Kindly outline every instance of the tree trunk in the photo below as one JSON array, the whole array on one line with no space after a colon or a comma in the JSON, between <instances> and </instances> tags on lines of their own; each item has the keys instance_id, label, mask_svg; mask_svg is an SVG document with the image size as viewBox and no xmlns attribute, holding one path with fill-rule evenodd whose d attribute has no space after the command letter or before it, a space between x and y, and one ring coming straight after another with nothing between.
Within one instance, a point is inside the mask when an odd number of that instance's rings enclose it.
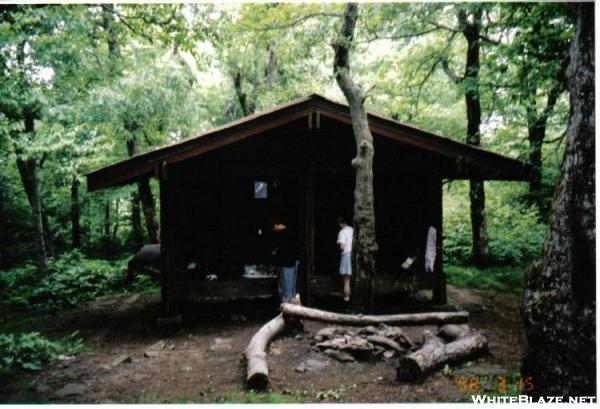
<instances>
[{"instance_id":1,"label":"tree trunk","mask_svg":"<svg viewBox=\"0 0 600 409\"><path fill-rule=\"evenodd\" d=\"M362 315L342 314L286 303L282 304L282 312L284 316L342 325L364 326L381 324L394 325L418 325L459 323L466 322L469 316L468 312L434 312L405 314L383 315Z\"/></svg>"},{"instance_id":2,"label":"tree trunk","mask_svg":"<svg viewBox=\"0 0 600 409\"><path fill-rule=\"evenodd\" d=\"M333 70L336 81L347 99L352 119L352 124L357 150L357 155L352 161L356 178L354 196L354 233L352 257L353 257L352 294L353 303L363 311L368 312L372 310L373 298L373 280L375 273L375 260L378 247L376 241L373 184L373 167L374 151L373 138L369 128L367 114L364 104L366 98L361 87L351 79L350 74L349 50L352 43L358 14L358 5L354 3L347 3L345 10L341 29L337 39L333 46L335 54Z\"/></svg>"},{"instance_id":3,"label":"tree trunk","mask_svg":"<svg viewBox=\"0 0 600 409\"><path fill-rule=\"evenodd\" d=\"M46 251L48 257L54 257L55 255L54 247L48 219L47 212L42 202L41 210L42 212L42 219L44 236L44 240ZM41 197L41 192L40 195Z\"/></svg>"},{"instance_id":4,"label":"tree trunk","mask_svg":"<svg viewBox=\"0 0 600 409\"><path fill-rule=\"evenodd\" d=\"M547 122L557 102L558 98L564 87L564 76L568 59L565 59L558 71L556 78L556 83L548 93L546 105L539 115L536 108L536 89L533 89L528 97L527 120L529 148L528 161L532 169L529 182L529 194L533 202L537 205L539 210L544 210L542 199L542 172L543 168L542 155L542 148L546 136Z\"/></svg>"},{"instance_id":5,"label":"tree trunk","mask_svg":"<svg viewBox=\"0 0 600 409\"><path fill-rule=\"evenodd\" d=\"M542 187L542 148L546 130L546 123L540 124L537 120L532 124L528 126L528 136L529 146L528 161L531 167L531 171L529 183L529 193L532 201L538 205L538 208L541 208L540 203Z\"/></svg>"},{"instance_id":6,"label":"tree trunk","mask_svg":"<svg viewBox=\"0 0 600 409\"><path fill-rule=\"evenodd\" d=\"M268 47L269 56L267 66L265 70L265 74L266 80L267 85L271 87L274 86L277 78L277 57L275 45L271 42Z\"/></svg>"},{"instance_id":7,"label":"tree trunk","mask_svg":"<svg viewBox=\"0 0 600 409\"><path fill-rule=\"evenodd\" d=\"M147 178L139 182L138 183L138 187L139 197L142 204L142 208L144 215L148 237L148 243L154 244L159 242L158 233L158 225L156 219L155 201L150 186L149 179Z\"/></svg>"},{"instance_id":8,"label":"tree trunk","mask_svg":"<svg viewBox=\"0 0 600 409\"><path fill-rule=\"evenodd\" d=\"M110 234L110 200L107 199L105 202L104 220L104 224L103 235L105 239L106 240L107 240Z\"/></svg>"},{"instance_id":9,"label":"tree trunk","mask_svg":"<svg viewBox=\"0 0 600 409\"><path fill-rule=\"evenodd\" d=\"M254 102L250 101L244 88L244 79L241 71L237 71L234 76L234 85L240 106L242 110L243 115L246 116L250 115L254 113L256 108Z\"/></svg>"},{"instance_id":10,"label":"tree trunk","mask_svg":"<svg viewBox=\"0 0 600 409\"><path fill-rule=\"evenodd\" d=\"M71 228L72 249L79 249L81 241L80 230L80 214L79 193L79 189L80 183L77 177L73 175L71 185Z\"/></svg>"},{"instance_id":11,"label":"tree trunk","mask_svg":"<svg viewBox=\"0 0 600 409\"><path fill-rule=\"evenodd\" d=\"M111 241L112 247L111 258L115 258L116 257L117 245L117 234L119 226L119 210L120 200L117 196L115 203L115 221L113 229Z\"/></svg>"},{"instance_id":12,"label":"tree trunk","mask_svg":"<svg viewBox=\"0 0 600 409\"><path fill-rule=\"evenodd\" d=\"M133 191L131 198L131 217L132 233L132 237L133 243L135 250L138 250L140 246L144 243L144 241L141 223L140 204L139 196L138 192Z\"/></svg>"},{"instance_id":13,"label":"tree trunk","mask_svg":"<svg viewBox=\"0 0 600 409\"><path fill-rule=\"evenodd\" d=\"M472 235L473 245L472 249L474 263L480 266L484 266L489 263L490 255L488 240L486 217L485 216L485 193L483 180L470 180L470 189L469 193L470 201L470 211L472 226Z\"/></svg>"},{"instance_id":14,"label":"tree trunk","mask_svg":"<svg viewBox=\"0 0 600 409\"><path fill-rule=\"evenodd\" d=\"M576 31L571 44L569 66L567 70L567 82L570 95L570 117L565 151L553 200L546 237L540 259L533 263L525 273L523 298L521 307L528 343L528 349L523 362L522 373L523 377L531 377L534 388L530 393L536 396L596 396L595 261L595 161L594 140L595 136L594 55L594 5L589 3L579 3L577 7L577 20Z\"/></svg>"},{"instance_id":15,"label":"tree trunk","mask_svg":"<svg viewBox=\"0 0 600 409\"><path fill-rule=\"evenodd\" d=\"M42 214L41 199L39 192L37 173L37 162L33 159L17 159L17 167L31 208L33 235L33 239L35 250L35 262L39 276L44 276L48 274L47 263L47 252L44 237L43 218Z\"/></svg>"},{"instance_id":16,"label":"tree trunk","mask_svg":"<svg viewBox=\"0 0 600 409\"><path fill-rule=\"evenodd\" d=\"M481 26L481 8L477 7L472 14L473 21L469 22L466 13L459 11L459 19L463 34L467 41L467 54L464 78L466 111L467 115L467 143L476 146L480 146L480 136L481 110L479 89L480 55L479 37ZM485 213L485 199L484 184L483 180L471 179L470 184L470 212L472 228L472 251L474 262L479 265L485 265L489 263L490 254Z\"/></svg>"},{"instance_id":17,"label":"tree trunk","mask_svg":"<svg viewBox=\"0 0 600 409\"><path fill-rule=\"evenodd\" d=\"M117 39L117 28L115 22L115 4L104 4L102 12L102 26L107 33L107 43L110 60L109 69L111 75L115 75L116 71L117 60L120 56L120 48Z\"/></svg>"},{"instance_id":18,"label":"tree trunk","mask_svg":"<svg viewBox=\"0 0 600 409\"><path fill-rule=\"evenodd\" d=\"M138 189L138 197L141 202L145 220L149 243L155 244L159 242L158 231L158 224L156 218L156 209L154 197L152 193L149 181L149 178L145 178L137 183ZM130 157L134 156L138 151L137 145L135 139L127 139L127 149ZM133 128L129 129L132 133L137 126L133 126Z\"/></svg>"},{"instance_id":19,"label":"tree trunk","mask_svg":"<svg viewBox=\"0 0 600 409\"><path fill-rule=\"evenodd\" d=\"M35 262L39 276L44 276L48 274L47 261L47 250L44 231L44 221L38 177L38 163L36 159L32 158L25 159L20 157L21 151L16 148L17 158L16 163L27 198L31 208L33 236L35 251ZM24 132L33 134L35 131L33 114L25 113L24 126L25 124Z\"/></svg>"}]
</instances>

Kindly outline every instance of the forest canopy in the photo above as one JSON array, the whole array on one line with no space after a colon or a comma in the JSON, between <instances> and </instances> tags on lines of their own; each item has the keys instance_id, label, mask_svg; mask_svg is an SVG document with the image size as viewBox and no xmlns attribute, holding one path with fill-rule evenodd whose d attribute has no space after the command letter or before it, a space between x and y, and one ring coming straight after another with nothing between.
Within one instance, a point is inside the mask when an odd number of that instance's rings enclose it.
<instances>
[{"instance_id":1,"label":"forest canopy","mask_svg":"<svg viewBox=\"0 0 600 409\"><path fill-rule=\"evenodd\" d=\"M310 93L319 93L335 100L345 101L332 73L333 42L341 24L343 4L308 4L62 5L40 6L12 5L0 9L0 149L0 269L5 270L31 263L42 277L54 271L49 261L76 250L86 258L119 260L130 255L143 244L158 241L158 189L153 180L88 194L83 177L89 171ZM530 181L522 183L485 182L486 264L523 266L539 253L558 165L563 152L568 111L564 74L574 22L573 11L559 3L488 3L476 4L378 3L362 5L352 48L352 76L365 87L367 109L457 140L472 143L530 164L535 170ZM444 185L444 247L447 263L465 265L476 262L469 208L469 182L457 181ZM471 135L467 100L477 95L480 113L479 131ZM469 41L479 44L477 72L469 63Z\"/></svg>"}]
</instances>

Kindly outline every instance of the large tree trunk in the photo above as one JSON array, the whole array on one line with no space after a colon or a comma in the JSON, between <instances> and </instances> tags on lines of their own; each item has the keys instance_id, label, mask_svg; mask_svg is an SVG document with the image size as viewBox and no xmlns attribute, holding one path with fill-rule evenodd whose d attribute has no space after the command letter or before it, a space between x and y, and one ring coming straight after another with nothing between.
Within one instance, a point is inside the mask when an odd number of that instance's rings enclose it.
<instances>
[{"instance_id":1,"label":"large tree trunk","mask_svg":"<svg viewBox=\"0 0 600 409\"><path fill-rule=\"evenodd\" d=\"M43 210L38 178L39 161L34 158L24 158L21 148L15 142L16 164L31 209L33 237L35 252L35 260L37 271L39 276L44 276L48 274L47 261L48 254L45 240L44 219ZM24 109L20 118L23 120L24 132L33 136L35 133L35 114L28 109ZM17 49L17 62L22 68L25 60L25 48L26 40L19 42Z\"/></svg>"},{"instance_id":2,"label":"large tree trunk","mask_svg":"<svg viewBox=\"0 0 600 409\"><path fill-rule=\"evenodd\" d=\"M77 177L73 175L71 185L71 210L70 214L71 218L71 233L72 249L79 249L81 244L80 225L80 212L79 193L79 189L80 183Z\"/></svg>"},{"instance_id":3,"label":"large tree trunk","mask_svg":"<svg viewBox=\"0 0 600 409\"><path fill-rule=\"evenodd\" d=\"M560 176L555 190L548 228L541 256L525 273L522 311L529 347L523 362L522 375L531 378L535 389L529 392L535 395L586 396L596 395L595 260L595 162L594 139L595 135L594 58L594 5L587 2L576 5L578 14L576 30L571 46L571 59L567 72L568 87L570 95L570 119L567 135L566 149L561 167Z\"/></svg>"},{"instance_id":4,"label":"large tree trunk","mask_svg":"<svg viewBox=\"0 0 600 409\"><path fill-rule=\"evenodd\" d=\"M369 128L367 113L364 104L366 97L361 87L351 79L350 74L349 50L353 40L359 6L355 3L348 3L345 9L342 25L339 35L334 45L334 76L340 88L348 101L357 151L356 157L351 161L355 171L354 211L353 272L352 279L353 289L352 294L353 302L356 306L364 311L371 311L373 300L373 280L375 273L375 260L378 247L376 241L373 184L373 167L374 151L373 138Z\"/></svg>"},{"instance_id":5,"label":"large tree trunk","mask_svg":"<svg viewBox=\"0 0 600 409\"><path fill-rule=\"evenodd\" d=\"M481 110L479 88L480 54L479 38L481 26L482 9L478 6L472 14L473 21L469 22L465 12L459 10L459 19L463 34L467 41L467 54L464 77L466 110L467 116L467 143L476 146L480 146L480 136ZM485 196L483 180L472 179L470 183L470 212L472 228L472 252L475 263L481 266L489 263L490 255L485 212Z\"/></svg>"},{"instance_id":6,"label":"large tree trunk","mask_svg":"<svg viewBox=\"0 0 600 409\"><path fill-rule=\"evenodd\" d=\"M31 208L33 236L35 251L35 259L38 275L43 276L47 275L48 271L47 264L47 251L44 230L42 203L39 186L38 175L38 161L33 158L24 159L18 154L23 153L16 149L17 157L16 163L27 198ZM24 121L25 128L24 131L32 134L35 132L33 115L26 113Z\"/></svg>"},{"instance_id":7,"label":"large tree trunk","mask_svg":"<svg viewBox=\"0 0 600 409\"><path fill-rule=\"evenodd\" d=\"M17 167L31 208L33 235L33 239L35 250L35 261L38 273L41 276L47 275L48 271L47 266L47 250L45 245L41 198L39 191L39 187L37 175L37 165L36 160L32 159L22 160L24 159L17 159Z\"/></svg>"}]
</instances>

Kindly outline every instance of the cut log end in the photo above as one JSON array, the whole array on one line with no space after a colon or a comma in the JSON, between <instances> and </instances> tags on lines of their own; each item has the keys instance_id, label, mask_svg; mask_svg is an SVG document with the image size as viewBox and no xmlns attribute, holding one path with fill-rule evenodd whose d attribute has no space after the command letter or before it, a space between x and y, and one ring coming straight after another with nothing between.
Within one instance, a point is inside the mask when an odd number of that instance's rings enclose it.
<instances>
[{"instance_id":1,"label":"cut log end","mask_svg":"<svg viewBox=\"0 0 600 409\"><path fill-rule=\"evenodd\" d=\"M424 375L421 368L416 361L408 357L404 357L399 360L398 366L396 370L397 380L401 382L414 382L420 380Z\"/></svg>"},{"instance_id":2,"label":"cut log end","mask_svg":"<svg viewBox=\"0 0 600 409\"><path fill-rule=\"evenodd\" d=\"M268 374L261 372L254 372L253 374L249 375L246 381L246 385L248 389L259 391L263 391L268 387L269 381Z\"/></svg>"}]
</instances>

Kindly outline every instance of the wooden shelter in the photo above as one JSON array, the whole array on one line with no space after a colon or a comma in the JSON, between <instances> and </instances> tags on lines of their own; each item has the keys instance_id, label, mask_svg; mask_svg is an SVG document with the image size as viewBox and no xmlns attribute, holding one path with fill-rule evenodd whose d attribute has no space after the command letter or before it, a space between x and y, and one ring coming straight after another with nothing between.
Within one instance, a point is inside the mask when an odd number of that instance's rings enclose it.
<instances>
[{"instance_id":1,"label":"wooden shelter","mask_svg":"<svg viewBox=\"0 0 600 409\"><path fill-rule=\"evenodd\" d=\"M242 297L268 297L277 294L276 277L243 278L250 265L269 265L269 219L281 218L296 234L300 264L298 287L305 303L311 304L313 297L339 291L336 217L343 216L352 221L353 209L354 171L351 163L356 151L348 106L314 94L243 118L199 135L133 157L87 174L89 191L131 183L143 178L156 177L160 182L161 283L165 314L171 314L179 303L190 300L227 299ZM518 161L373 114L368 115L375 146L374 183L377 240L379 247L377 258L377 275L374 285L376 294L391 294L419 289L432 289L434 302L445 302L445 282L442 264L442 180L448 179L527 180L528 166ZM425 272L424 256L429 226L437 230L436 255L433 272ZM417 256L413 268L406 270L401 266L408 256ZM217 276L213 281L206 278L213 274Z\"/></svg>"}]
</instances>

